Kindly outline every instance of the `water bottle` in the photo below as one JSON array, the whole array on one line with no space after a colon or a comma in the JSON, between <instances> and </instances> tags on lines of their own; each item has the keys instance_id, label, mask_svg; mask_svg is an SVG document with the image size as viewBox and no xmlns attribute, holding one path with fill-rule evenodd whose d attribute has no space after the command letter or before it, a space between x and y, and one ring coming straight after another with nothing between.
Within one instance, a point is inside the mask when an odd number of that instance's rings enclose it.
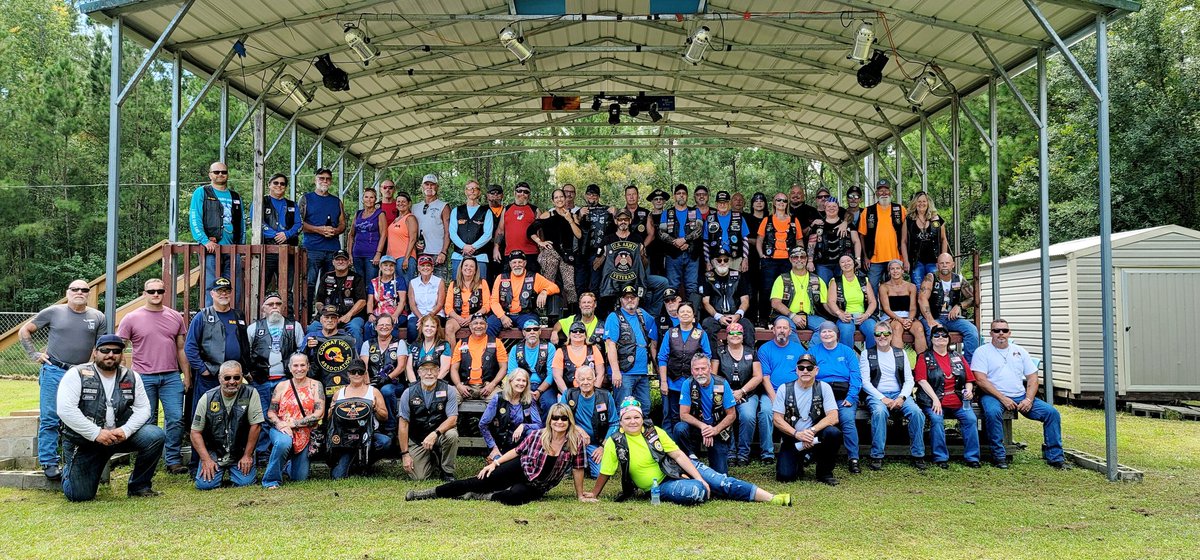
<instances>
[{"instance_id":1,"label":"water bottle","mask_svg":"<svg viewBox=\"0 0 1200 560\"><path fill-rule=\"evenodd\" d=\"M657 478L654 478L652 484L650 492L650 499L651 505L658 505L661 503L661 499L660 486Z\"/></svg>"}]
</instances>

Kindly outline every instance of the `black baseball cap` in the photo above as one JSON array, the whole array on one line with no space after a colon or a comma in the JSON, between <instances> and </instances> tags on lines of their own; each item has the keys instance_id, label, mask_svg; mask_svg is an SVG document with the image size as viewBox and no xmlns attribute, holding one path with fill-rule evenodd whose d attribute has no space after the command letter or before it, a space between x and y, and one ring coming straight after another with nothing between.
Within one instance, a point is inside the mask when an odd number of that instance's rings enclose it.
<instances>
[{"instance_id":1,"label":"black baseball cap","mask_svg":"<svg viewBox=\"0 0 1200 560\"><path fill-rule=\"evenodd\" d=\"M673 288L668 288L664 290L663 299L664 301L672 299L677 297L681 297L677 289Z\"/></svg>"},{"instance_id":2,"label":"black baseball cap","mask_svg":"<svg viewBox=\"0 0 1200 560\"><path fill-rule=\"evenodd\" d=\"M814 356L810 353L805 353L798 359L797 366L801 363L807 362L811 365L816 365L817 363Z\"/></svg>"},{"instance_id":3,"label":"black baseball cap","mask_svg":"<svg viewBox=\"0 0 1200 560\"><path fill-rule=\"evenodd\" d=\"M730 200L730 192L723 190L716 192L715 201L718 202L726 202Z\"/></svg>"},{"instance_id":4,"label":"black baseball cap","mask_svg":"<svg viewBox=\"0 0 1200 560\"><path fill-rule=\"evenodd\" d=\"M601 191L600 187L596 184L589 184L585 189L585 194L593 194L600 195Z\"/></svg>"},{"instance_id":5,"label":"black baseball cap","mask_svg":"<svg viewBox=\"0 0 1200 560\"><path fill-rule=\"evenodd\" d=\"M508 256L509 262L519 259L524 261L528 259L524 251L520 250L513 250Z\"/></svg>"},{"instance_id":6,"label":"black baseball cap","mask_svg":"<svg viewBox=\"0 0 1200 560\"><path fill-rule=\"evenodd\" d=\"M347 251L343 249L338 249L334 254L332 258L335 259L342 258L349 259L350 255Z\"/></svg>"},{"instance_id":7,"label":"black baseball cap","mask_svg":"<svg viewBox=\"0 0 1200 560\"><path fill-rule=\"evenodd\" d=\"M488 187L487 194L503 194L504 191L502 186L497 184L493 184Z\"/></svg>"},{"instance_id":8,"label":"black baseball cap","mask_svg":"<svg viewBox=\"0 0 1200 560\"><path fill-rule=\"evenodd\" d=\"M215 281L213 285L213 290L221 290L223 289L228 290L232 290L232 283L228 278L224 277L218 277Z\"/></svg>"},{"instance_id":9,"label":"black baseball cap","mask_svg":"<svg viewBox=\"0 0 1200 560\"><path fill-rule=\"evenodd\" d=\"M631 285L626 285L621 289L620 294L622 296L631 295L635 296L639 296L638 290L635 286Z\"/></svg>"}]
</instances>

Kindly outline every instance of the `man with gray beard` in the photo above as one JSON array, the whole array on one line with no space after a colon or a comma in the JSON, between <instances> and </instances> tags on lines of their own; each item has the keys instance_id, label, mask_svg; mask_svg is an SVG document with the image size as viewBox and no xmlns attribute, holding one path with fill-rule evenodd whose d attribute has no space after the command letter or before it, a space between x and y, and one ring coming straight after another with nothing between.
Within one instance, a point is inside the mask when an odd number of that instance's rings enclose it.
<instances>
[{"instance_id":1,"label":"man with gray beard","mask_svg":"<svg viewBox=\"0 0 1200 560\"><path fill-rule=\"evenodd\" d=\"M276 385L290 377L284 360L303 346L304 329L300 323L284 316L282 299L277 292L269 292L264 299L261 312L263 317L247 326L247 337L250 342L250 357L248 361L251 365L251 383L257 392L264 410L268 409ZM256 460L263 468L269 456L269 435L265 430L260 434L256 447Z\"/></svg>"}]
</instances>

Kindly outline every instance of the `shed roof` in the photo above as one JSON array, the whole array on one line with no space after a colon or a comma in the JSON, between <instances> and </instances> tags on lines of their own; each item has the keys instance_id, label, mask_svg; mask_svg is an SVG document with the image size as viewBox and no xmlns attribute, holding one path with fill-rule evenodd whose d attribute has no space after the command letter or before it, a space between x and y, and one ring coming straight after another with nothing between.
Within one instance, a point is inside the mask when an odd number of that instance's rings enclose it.
<instances>
[{"instance_id":1,"label":"shed roof","mask_svg":"<svg viewBox=\"0 0 1200 560\"><path fill-rule=\"evenodd\" d=\"M251 100L266 92L265 105L286 120L298 111L297 124L314 133L329 128L327 138L376 168L572 123L592 114L592 95L675 95L676 108L657 123L659 138L720 137L733 144L760 147L836 164L858 158L899 131L919 126L921 116L904 102L905 92L926 63L934 61L963 96L984 88L995 69L973 35L977 33L1007 70L1027 67L1039 48L1053 48L1050 40L1022 2L1011 0L847 0L708 2L701 0L448 0L440 3L403 0L197 0L164 48L181 54L188 70L205 75L215 72L238 39L244 37L245 57L236 57L223 76L239 95ZM94 0L80 3L81 10L101 22L121 13L128 31L148 45L167 28L179 5L166 0ZM1140 7L1130 0L1042 0L1040 9L1063 38L1088 34L1098 13L1123 14ZM292 73L308 85L321 82L312 59L326 52L351 78L351 91L336 92L317 87L314 100L301 108L272 86L273 76ZM857 63L846 58L861 19L873 21L880 48L890 56L881 85L867 90L856 82ZM364 67L342 38L344 23L359 24L383 53ZM680 59L688 37L703 25L712 29L712 48L696 67ZM522 65L499 43L498 32L507 25L518 31L536 54ZM582 96L579 110L542 111L542 95ZM931 97L923 109L929 115L950 106L949 97ZM646 113L623 121L651 125Z\"/></svg>"},{"instance_id":2,"label":"shed roof","mask_svg":"<svg viewBox=\"0 0 1200 560\"><path fill-rule=\"evenodd\" d=\"M1176 225L1165 225L1154 227L1117 233L1112 234L1112 244L1114 249L1149 239L1171 234L1178 234L1200 240L1200 231L1193 230ZM1062 257L1071 257L1076 258L1098 253L1100 246L1100 236L1094 236L1053 244L1048 248L1051 259ZM1004 265L1035 261L1040 260L1040 249L1035 249L1000 259L1000 263ZM981 264L981 268L990 267L991 262Z\"/></svg>"}]
</instances>

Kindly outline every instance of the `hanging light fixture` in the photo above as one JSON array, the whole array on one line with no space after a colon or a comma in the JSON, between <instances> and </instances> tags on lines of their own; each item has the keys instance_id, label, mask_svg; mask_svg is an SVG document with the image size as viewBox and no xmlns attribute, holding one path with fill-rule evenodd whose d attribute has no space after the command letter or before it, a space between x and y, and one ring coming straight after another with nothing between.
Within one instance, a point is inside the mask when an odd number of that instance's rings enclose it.
<instances>
[{"instance_id":1,"label":"hanging light fixture","mask_svg":"<svg viewBox=\"0 0 1200 560\"><path fill-rule=\"evenodd\" d=\"M380 55L380 50L375 46L370 44L371 40L366 34L353 23L347 23L344 27L344 38L348 45L360 59L365 67L372 60Z\"/></svg>"},{"instance_id":2,"label":"hanging light fixture","mask_svg":"<svg viewBox=\"0 0 1200 560\"><path fill-rule=\"evenodd\" d=\"M515 56L522 65L534 54L523 44L524 38L520 37L510 27L505 27L500 32L499 37L501 44L511 52Z\"/></svg>"},{"instance_id":3,"label":"hanging light fixture","mask_svg":"<svg viewBox=\"0 0 1200 560\"><path fill-rule=\"evenodd\" d=\"M331 60L330 55L327 53L317 57L314 62L315 67L321 75L323 79L323 84L329 91L349 91L350 87L348 75L344 70L338 69Z\"/></svg>"},{"instance_id":4,"label":"hanging light fixture","mask_svg":"<svg viewBox=\"0 0 1200 560\"><path fill-rule=\"evenodd\" d=\"M909 105L915 107L920 107L926 99L939 84L938 76L931 70L924 70L915 80L914 86L910 89L905 98Z\"/></svg>"},{"instance_id":5,"label":"hanging light fixture","mask_svg":"<svg viewBox=\"0 0 1200 560\"><path fill-rule=\"evenodd\" d=\"M855 37L855 42L852 48L851 52L847 58L857 61L861 64L865 64L870 59L871 49L875 42L875 34L873 28L873 24L867 21L863 21L858 30Z\"/></svg>"},{"instance_id":6,"label":"hanging light fixture","mask_svg":"<svg viewBox=\"0 0 1200 560\"><path fill-rule=\"evenodd\" d=\"M662 115L658 112L657 107L657 103L651 104L648 110L648 114L652 122L656 123L662 119Z\"/></svg>"},{"instance_id":7,"label":"hanging light fixture","mask_svg":"<svg viewBox=\"0 0 1200 560\"><path fill-rule=\"evenodd\" d=\"M603 92L601 92L601 95L595 96L592 105L592 111L599 111L602 106L602 98Z\"/></svg>"},{"instance_id":8,"label":"hanging light fixture","mask_svg":"<svg viewBox=\"0 0 1200 560\"><path fill-rule=\"evenodd\" d=\"M620 123L620 119L621 109L619 103L614 103L609 106L608 113L609 114L608 121L609 125L616 125Z\"/></svg>"},{"instance_id":9,"label":"hanging light fixture","mask_svg":"<svg viewBox=\"0 0 1200 560\"><path fill-rule=\"evenodd\" d=\"M698 64L702 61L705 51L710 44L711 34L710 27L703 26L691 35L687 41L687 48L681 57L686 61L694 65Z\"/></svg>"},{"instance_id":10,"label":"hanging light fixture","mask_svg":"<svg viewBox=\"0 0 1200 560\"><path fill-rule=\"evenodd\" d=\"M300 107L304 106L308 103L312 101L312 95L304 91L302 84L293 74L285 74L278 79L279 84L278 88L280 92L286 95Z\"/></svg>"},{"instance_id":11,"label":"hanging light fixture","mask_svg":"<svg viewBox=\"0 0 1200 560\"><path fill-rule=\"evenodd\" d=\"M857 71L857 80L860 86L868 89L873 88L881 82L883 70L889 59L881 50L875 50L869 62Z\"/></svg>"}]
</instances>

